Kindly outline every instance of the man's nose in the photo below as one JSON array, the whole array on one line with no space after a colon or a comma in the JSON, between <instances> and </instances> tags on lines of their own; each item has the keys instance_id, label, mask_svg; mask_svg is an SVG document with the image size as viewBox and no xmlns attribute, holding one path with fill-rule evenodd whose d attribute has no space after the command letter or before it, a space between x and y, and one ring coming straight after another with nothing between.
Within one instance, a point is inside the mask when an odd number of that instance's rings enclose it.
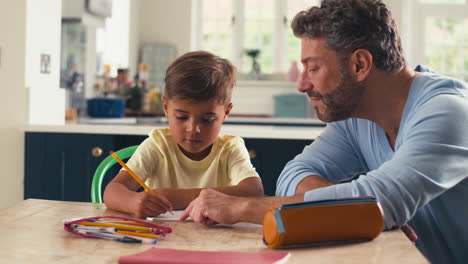
<instances>
[{"instance_id":1,"label":"man's nose","mask_svg":"<svg viewBox=\"0 0 468 264\"><path fill-rule=\"evenodd\" d=\"M301 74L300 77L299 82L298 80L297 87L298 91L304 93L313 88L313 87L310 81L308 79L304 69Z\"/></svg>"}]
</instances>

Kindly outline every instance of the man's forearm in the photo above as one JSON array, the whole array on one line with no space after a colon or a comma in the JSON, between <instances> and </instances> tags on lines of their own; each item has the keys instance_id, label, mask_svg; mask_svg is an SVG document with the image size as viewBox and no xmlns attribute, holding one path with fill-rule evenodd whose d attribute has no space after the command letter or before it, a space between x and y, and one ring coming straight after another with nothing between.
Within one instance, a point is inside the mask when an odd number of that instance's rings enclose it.
<instances>
[{"instance_id":1,"label":"man's forearm","mask_svg":"<svg viewBox=\"0 0 468 264\"><path fill-rule=\"evenodd\" d=\"M320 188L330 186L335 184L331 182L320 176L314 175L312 175L305 178L296 186L296 190L295 193L298 194L302 194L308 191Z\"/></svg>"},{"instance_id":2,"label":"man's forearm","mask_svg":"<svg viewBox=\"0 0 468 264\"><path fill-rule=\"evenodd\" d=\"M262 224L265 213L272 207L278 207L283 204L302 202L305 200L303 194L298 194L293 196L287 197L270 197L252 198L248 198L244 199L242 203L239 204L240 208L240 214L241 218L240 221L254 223L258 224Z\"/></svg>"}]
</instances>

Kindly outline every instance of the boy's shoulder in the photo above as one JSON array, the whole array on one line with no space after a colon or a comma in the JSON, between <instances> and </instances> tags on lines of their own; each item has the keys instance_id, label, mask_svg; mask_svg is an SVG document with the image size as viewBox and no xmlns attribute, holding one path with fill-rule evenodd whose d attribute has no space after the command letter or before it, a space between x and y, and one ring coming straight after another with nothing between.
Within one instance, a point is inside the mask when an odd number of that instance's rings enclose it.
<instances>
[{"instance_id":1,"label":"boy's shoulder","mask_svg":"<svg viewBox=\"0 0 468 264\"><path fill-rule=\"evenodd\" d=\"M232 147L245 144L243 139L241 137L233 135L227 134L222 134L224 135L219 135L217 140L219 145L222 146L228 147Z\"/></svg>"},{"instance_id":2,"label":"boy's shoulder","mask_svg":"<svg viewBox=\"0 0 468 264\"><path fill-rule=\"evenodd\" d=\"M148 135L152 138L165 138L171 135L169 128L156 128L152 130L151 130Z\"/></svg>"},{"instance_id":3,"label":"boy's shoulder","mask_svg":"<svg viewBox=\"0 0 468 264\"><path fill-rule=\"evenodd\" d=\"M169 128L158 128L151 130L148 135L152 142L153 143L157 146L160 147L167 145L168 143L171 139L171 134Z\"/></svg>"}]
</instances>

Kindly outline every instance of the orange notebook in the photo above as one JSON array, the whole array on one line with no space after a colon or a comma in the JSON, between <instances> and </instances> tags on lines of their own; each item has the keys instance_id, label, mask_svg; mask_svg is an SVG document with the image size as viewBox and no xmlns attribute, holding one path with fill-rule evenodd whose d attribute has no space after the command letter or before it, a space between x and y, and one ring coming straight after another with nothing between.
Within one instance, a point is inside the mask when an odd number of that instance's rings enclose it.
<instances>
[{"instance_id":1,"label":"orange notebook","mask_svg":"<svg viewBox=\"0 0 468 264\"><path fill-rule=\"evenodd\" d=\"M150 264L160 263L175 264L213 264L217 263L230 264L238 263L247 264L269 264L273 263L278 264L285 263L290 255L288 252L282 252L278 251L272 252L234 252L212 251L196 251L161 248L153 247L145 251L136 254L119 257L119 264L131 264L135 263Z\"/></svg>"}]
</instances>

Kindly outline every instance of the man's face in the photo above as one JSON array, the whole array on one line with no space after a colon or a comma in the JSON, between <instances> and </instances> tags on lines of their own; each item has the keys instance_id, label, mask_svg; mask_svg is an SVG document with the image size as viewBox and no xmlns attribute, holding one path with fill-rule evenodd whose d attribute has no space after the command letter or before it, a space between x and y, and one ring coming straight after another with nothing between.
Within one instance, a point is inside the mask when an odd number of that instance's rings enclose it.
<instances>
[{"instance_id":1,"label":"man's face","mask_svg":"<svg viewBox=\"0 0 468 264\"><path fill-rule=\"evenodd\" d=\"M301 60L304 69L301 75L298 85L298 90L307 94L312 101L312 105L316 110L318 118L325 122L332 122L346 119L352 116L361 102L361 99L364 92L364 87L353 80L349 71L344 62L341 61L337 53L326 47L325 40L321 38L317 38L311 39L304 36L301 41Z\"/></svg>"}]
</instances>

